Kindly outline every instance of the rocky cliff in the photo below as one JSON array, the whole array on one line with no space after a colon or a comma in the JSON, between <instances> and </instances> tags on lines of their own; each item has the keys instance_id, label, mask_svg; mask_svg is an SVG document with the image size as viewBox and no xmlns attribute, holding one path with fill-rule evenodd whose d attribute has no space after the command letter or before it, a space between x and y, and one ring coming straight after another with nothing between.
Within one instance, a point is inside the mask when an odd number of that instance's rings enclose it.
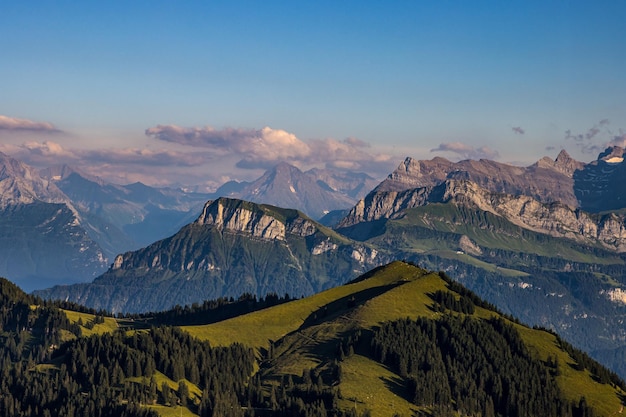
<instances>
[{"instance_id":1,"label":"rocky cliff","mask_svg":"<svg viewBox=\"0 0 626 417\"><path fill-rule=\"evenodd\" d=\"M418 188L438 185L447 180L463 180L473 182L489 191L517 195L526 195L534 198L539 201L548 203L558 201L573 207L578 207L578 201L575 195L573 175L575 171L581 168L585 165L572 159L564 150L553 160L547 157L528 167L520 167L489 160L466 160L455 163L439 157L429 160L416 160L412 158L407 158L373 191L403 191Z\"/></svg>"},{"instance_id":2,"label":"rocky cliff","mask_svg":"<svg viewBox=\"0 0 626 417\"><path fill-rule=\"evenodd\" d=\"M252 204L244 201L225 198L220 198L214 201L207 202L202 212L194 224L201 225L212 225L221 230L225 230L252 234L253 236L265 239L275 239L284 240L287 233L303 237L313 235L317 230L315 224L304 217L298 216L273 206Z\"/></svg>"},{"instance_id":3,"label":"rocky cliff","mask_svg":"<svg viewBox=\"0 0 626 417\"><path fill-rule=\"evenodd\" d=\"M469 205L505 218L512 223L529 230L557 237L562 237L590 244L598 243L606 248L620 252L626 252L626 220L624 216L614 213L599 215L590 214L561 203L555 202L547 204L525 195L514 195L491 192L470 181L447 180L440 185L399 192L393 191L372 193L358 203L340 223L338 229L349 227L362 222L369 222L385 218L398 218L403 216L405 210L433 203L445 203L452 202L458 205Z\"/></svg>"}]
</instances>

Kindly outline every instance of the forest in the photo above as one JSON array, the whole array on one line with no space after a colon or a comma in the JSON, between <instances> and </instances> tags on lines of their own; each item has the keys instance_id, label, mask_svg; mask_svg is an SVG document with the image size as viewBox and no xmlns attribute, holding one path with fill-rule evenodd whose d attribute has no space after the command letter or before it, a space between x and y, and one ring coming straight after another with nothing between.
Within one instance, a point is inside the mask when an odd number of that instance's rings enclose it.
<instances>
[{"instance_id":1,"label":"forest","mask_svg":"<svg viewBox=\"0 0 626 417\"><path fill-rule=\"evenodd\" d=\"M420 317L386 322L372 329L357 329L339 340L334 354L324 366L302 369L301 373L276 375L269 370L274 360L274 342L270 342L266 350L256 351L237 342L228 346L215 346L194 337L172 324L206 323L289 302L291 297L273 295L260 299L248 294L236 299L221 299L150 315L135 315L123 319L141 324L138 328L121 327L113 331L84 337L83 331L104 322L108 314L84 309L68 303L44 301L23 292L8 280L0 279L0 416L157 417L159 407L184 407L198 416L298 416L370 416L366 405L358 409L341 406L343 362L356 353L385 365L400 377L402 387L398 393L426 415L439 416L470 415L497 416L560 416L587 417L596 415L582 394L576 401L566 400L556 381L560 368L556 357L542 362L531 354L511 321L498 313L488 320L473 317L476 308L496 309L441 273L448 290L429 293L438 320ZM575 360L575 366L592 373L598 382L626 390L626 383L557 336L558 345ZM83 310L93 315L90 322L71 322L64 312L69 309ZM347 308L357 308L349 296Z\"/></svg>"}]
</instances>

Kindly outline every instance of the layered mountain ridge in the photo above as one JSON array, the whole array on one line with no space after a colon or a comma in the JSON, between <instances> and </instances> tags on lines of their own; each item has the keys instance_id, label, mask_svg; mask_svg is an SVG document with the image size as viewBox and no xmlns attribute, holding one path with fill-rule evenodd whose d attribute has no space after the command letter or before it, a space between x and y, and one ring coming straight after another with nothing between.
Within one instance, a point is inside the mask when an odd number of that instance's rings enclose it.
<instances>
[{"instance_id":1,"label":"layered mountain ridge","mask_svg":"<svg viewBox=\"0 0 626 417\"><path fill-rule=\"evenodd\" d=\"M297 295L308 295L344 282L388 259L367 245L351 241L294 210L224 198L220 198L207 203L197 220L184 227L176 234L139 250L118 255L110 269L92 283L58 287L36 293L47 298L69 299L96 308L104 308L115 312L158 310L224 296L238 296L245 292L262 296L271 293Z\"/></svg>"},{"instance_id":2,"label":"layered mountain ridge","mask_svg":"<svg viewBox=\"0 0 626 417\"><path fill-rule=\"evenodd\" d=\"M623 214L611 213L603 215L593 215L558 202L546 204L524 195L513 195L491 192L470 181L458 180L446 180L439 185L402 191L372 192L364 199L360 201L338 225L338 229L346 228L364 222L370 222L384 218L393 219L403 215L404 210L435 203L447 203L451 202L461 205L471 205L482 211L488 212L504 217L512 223L527 229L557 237L561 237L591 244L599 243L606 248L622 252L626 251L626 218Z\"/></svg>"},{"instance_id":3,"label":"layered mountain ridge","mask_svg":"<svg viewBox=\"0 0 626 417\"><path fill-rule=\"evenodd\" d=\"M0 152L0 275L10 276L18 284L29 290L59 282L73 282L93 278L104 271L108 263L106 255L100 245L91 237L85 221L66 195L53 183L39 176L36 170Z\"/></svg>"}]
</instances>

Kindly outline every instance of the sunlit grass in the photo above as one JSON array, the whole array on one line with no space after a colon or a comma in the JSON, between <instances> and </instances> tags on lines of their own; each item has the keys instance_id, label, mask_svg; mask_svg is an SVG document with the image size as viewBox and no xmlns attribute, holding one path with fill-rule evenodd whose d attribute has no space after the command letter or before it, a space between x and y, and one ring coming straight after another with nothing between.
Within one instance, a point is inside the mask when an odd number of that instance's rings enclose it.
<instances>
[{"instance_id":1,"label":"sunlit grass","mask_svg":"<svg viewBox=\"0 0 626 417\"><path fill-rule=\"evenodd\" d=\"M401 390L403 386L400 378L386 367L361 355L355 354L345 359L341 364L343 377L339 387L343 397L339 402L339 407L344 410L356 408L357 413L361 413L366 409L370 409L372 417L382 417L393 416L395 412L402 416L413 416L419 408L393 392Z\"/></svg>"},{"instance_id":2,"label":"sunlit grass","mask_svg":"<svg viewBox=\"0 0 626 417\"><path fill-rule=\"evenodd\" d=\"M95 315L93 314L78 312L70 310L62 310L72 323L77 323L81 319L83 324L81 327L82 335L87 337L93 334L99 334L110 333L119 327L116 319L111 317L104 317L104 323L95 324L92 329L90 329L84 326L95 319Z\"/></svg>"},{"instance_id":3,"label":"sunlit grass","mask_svg":"<svg viewBox=\"0 0 626 417\"><path fill-rule=\"evenodd\" d=\"M182 329L199 338L208 341L215 346L226 346L236 342L255 348L267 347L269 340L276 340L299 328L310 315L327 304L358 292L377 287L392 285L399 280L408 279L407 272L412 271L412 275L418 274L419 269L400 262L395 262L379 271L373 278L350 284L330 289L309 297L212 324L196 326L181 326Z\"/></svg>"},{"instance_id":4,"label":"sunlit grass","mask_svg":"<svg viewBox=\"0 0 626 417\"><path fill-rule=\"evenodd\" d=\"M583 395L588 403L600 415L608 416L616 414L622 408L622 403L615 390L610 384L601 384L595 381L588 371L579 371L574 368L574 360L564 351L558 348L556 336L545 331L533 329L520 325L516 326L525 343L540 360L545 361L550 357L558 359L559 369L559 375L555 378L565 398L577 404Z\"/></svg>"}]
</instances>

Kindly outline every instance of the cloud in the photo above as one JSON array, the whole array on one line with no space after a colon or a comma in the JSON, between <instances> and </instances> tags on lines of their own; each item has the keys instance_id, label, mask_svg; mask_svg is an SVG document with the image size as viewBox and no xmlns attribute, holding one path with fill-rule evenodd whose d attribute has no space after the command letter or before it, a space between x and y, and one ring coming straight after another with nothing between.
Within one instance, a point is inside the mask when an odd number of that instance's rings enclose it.
<instances>
[{"instance_id":1,"label":"cloud","mask_svg":"<svg viewBox=\"0 0 626 417\"><path fill-rule=\"evenodd\" d=\"M512 129L515 134L519 134L521 135L525 134L525 130L521 127L517 126L519 127L512 127Z\"/></svg>"},{"instance_id":2,"label":"cloud","mask_svg":"<svg viewBox=\"0 0 626 417\"><path fill-rule=\"evenodd\" d=\"M582 153L589 154L597 154L603 151L606 147L614 145L614 141L620 142L620 135L615 135L609 128L610 123L609 119L603 119L583 133L575 133L570 130L565 130L565 141L573 141Z\"/></svg>"},{"instance_id":3,"label":"cloud","mask_svg":"<svg viewBox=\"0 0 626 417\"><path fill-rule=\"evenodd\" d=\"M146 135L163 141L204 148L217 155L238 155L241 159L237 166L248 168L265 168L269 165L284 160L304 160L312 152L308 145L300 140L294 135L283 130L266 127L259 129L237 129L229 128L218 130L211 127L193 128L185 128L173 125L160 125L145 130Z\"/></svg>"},{"instance_id":4,"label":"cloud","mask_svg":"<svg viewBox=\"0 0 626 417\"><path fill-rule=\"evenodd\" d=\"M131 148L124 149L102 150L82 150L78 152L82 160L99 163L118 164L131 164L149 166L182 166L186 167L199 166L209 162L214 158L206 153L181 152L169 150L155 150Z\"/></svg>"},{"instance_id":5,"label":"cloud","mask_svg":"<svg viewBox=\"0 0 626 417\"><path fill-rule=\"evenodd\" d=\"M450 143L442 143L437 148L431 149L431 152L449 152L454 153L460 156L464 159L494 159L499 157L499 153L496 151L484 146L479 148L475 148L469 145L459 142L454 142Z\"/></svg>"},{"instance_id":6,"label":"cloud","mask_svg":"<svg viewBox=\"0 0 626 417\"><path fill-rule=\"evenodd\" d=\"M16 118L0 115L0 131L25 131L47 133L57 133L62 132L56 128L53 124L46 122L36 122L25 119Z\"/></svg>"},{"instance_id":7,"label":"cloud","mask_svg":"<svg viewBox=\"0 0 626 417\"><path fill-rule=\"evenodd\" d=\"M369 151L370 145L366 142L356 138L347 138L341 141L332 138L303 141L294 134L284 130L267 127L260 129L246 129L234 128L216 129L210 126L186 128L174 125L160 125L145 130L147 136L163 141L205 149L216 156L233 157L238 160L236 167L244 169L267 169L283 161L294 164L310 165L319 164L338 169L380 169L386 172L394 166L391 156L374 154Z\"/></svg>"},{"instance_id":8,"label":"cloud","mask_svg":"<svg viewBox=\"0 0 626 417\"><path fill-rule=\"evenodd\" d=\"M157 150L133 148L111 149L66 149L61 144L51 141L37 142L33 141L18 145L0 145L0 151L4 151L31 165L45 167L66 163L71 164L77 163L91 165L95 164L147 166L151 167L160 166L169 166L190 167L203 165L213 160L213 156L206 152L182 152L164 149Z\"/></svg>"},{"instance_id":9,"label":"cloud","mask_svg":"<svg viewBox=\"0 0 626 417\"><path fill-rule=\"evenodd\" d=\"M625 133L621 130L620 129L619 135L614 136L612 140L610 141L608 145L611 146L618 146L624 148L626 148L626 133Z\"/></svg>"},{"instance_id":10,"label":"cloud","mask_svg":"<svg viewBox=\"0 0 626 417\"><path fill-rule=\"evenodd\" d=\"M46 141L42 142L28 142L20 146L34 155L38 155L44 157L74 157L75 155L70 151L64 149L60 144L50 141Z\"/></svg>"}]
</instances>

